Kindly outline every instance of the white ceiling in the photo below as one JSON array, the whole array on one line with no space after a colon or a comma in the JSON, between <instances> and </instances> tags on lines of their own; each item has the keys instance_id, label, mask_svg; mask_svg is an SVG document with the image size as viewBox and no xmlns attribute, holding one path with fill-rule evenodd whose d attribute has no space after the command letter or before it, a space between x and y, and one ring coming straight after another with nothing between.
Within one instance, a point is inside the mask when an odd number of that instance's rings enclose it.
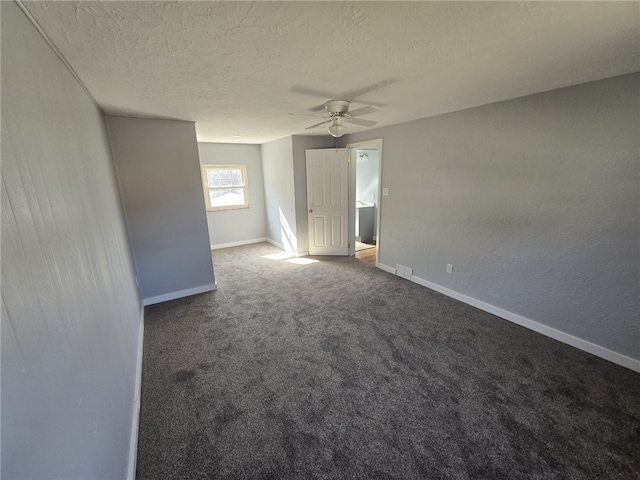
<instances>
[{"instance_id":1,"label":"white ceiling","mask_svg":"<svg viewBox=\"0 0 640 480\"><path fill-rule=\"evenodd\" d=\"M195 120L199 142L262 143L293 134L327 134L324 128L304 131L306 127L322 120L311 117L291 116L287 112L305 113L331 99L353 100L351 110L369 104L380 105L380 111L364 117L385 126L640 70L639 2L337 2L222 2L62 1L56 2L23 2L25 6L107 114ZM349 133L365 129L349 124Z\"/></svg>"}]
</instances>

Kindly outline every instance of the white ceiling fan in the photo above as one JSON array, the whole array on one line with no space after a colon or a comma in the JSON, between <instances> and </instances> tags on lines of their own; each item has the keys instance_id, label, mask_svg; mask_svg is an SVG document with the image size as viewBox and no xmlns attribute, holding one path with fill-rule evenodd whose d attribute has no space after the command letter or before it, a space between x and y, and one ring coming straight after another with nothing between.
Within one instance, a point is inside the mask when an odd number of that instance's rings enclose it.
<instances>
[{"instance_id":1,"label":"white ceiling fan","mask_svg":"<svg viewBox=\"0 0 640 480\"><path fill-rule=\"evenodd\" d=\"M340 93L340 94L331 93L304 86L291 86L290 91L294 93L316 97L325 98L335 98L325 103L308 109L313 112L325 111L323 114L316 114L311 116L320 116L326 119L305 129L309 130L329 123L328 132L335 137L340 137L346 132L345 122L368 127L375 126L378 122L357 118L355 118L374 113L379 109L374 105L381 106L385 105L368 101L369 105L349 111L350 103L354 101L359 97L365 96L385 88L395 83L397 79L386 79L363 88L359 90Z\"/></svg>"},{"instance_id":2,"label":"white ceiling fan","mask_svg":"<svg viewBox=\"0 0 640 480\"><path fill-rule=\"evenodd\" d=\"M334 137L340 137L345 133L346 129L345 123L352 123L358 125L369 127L376 125L377 122L358 118L357 117L374 113L379 110L375 107L370 105L349 111L350 102L345 100L330 100L324 104L325 113L312 116L320 116L326 118L321 122L307 127L306 130L312 129L323 125L330 124L327 131ZM291 113L290 115L306 115L304 114L295 114Z\"/></svg>"}]
</instances>

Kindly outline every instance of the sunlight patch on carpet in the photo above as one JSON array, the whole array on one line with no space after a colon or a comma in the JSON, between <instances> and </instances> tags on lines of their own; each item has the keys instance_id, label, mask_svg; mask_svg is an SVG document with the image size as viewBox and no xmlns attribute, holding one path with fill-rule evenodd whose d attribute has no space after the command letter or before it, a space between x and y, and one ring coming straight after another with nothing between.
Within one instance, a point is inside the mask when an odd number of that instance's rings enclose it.
<instances>
[{"instance_id":1,"label":"sunlight patch on carpet","mask_svg":"<svg viewBox=\"0 0 640 480\"><path fill-rule=\"evenodd\" d=\"M300 265L307 265L320 262L317 260L304 257L296 257L292 254L288 252L282 252L280 253L270 254L261 256L261 258L270 259L268 260L284 261L288 263Z\"/></svg>"}]
</instances>

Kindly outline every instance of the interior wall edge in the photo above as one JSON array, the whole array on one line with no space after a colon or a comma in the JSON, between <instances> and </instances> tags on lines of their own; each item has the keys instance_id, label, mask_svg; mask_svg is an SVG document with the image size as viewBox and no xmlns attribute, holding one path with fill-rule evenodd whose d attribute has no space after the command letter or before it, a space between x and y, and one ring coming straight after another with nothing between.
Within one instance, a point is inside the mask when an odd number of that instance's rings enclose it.
<instances>
[{"instance_id":1,"label":"interior wall edge","mask_svg":"<svg viewBox=\"0 0 640 480\"><path fill-rule=\"evenodd\" d=\"M91 93L67 60L59 50L47 34L38 23L25 6L22 0L13 0L49 46L68 70L96 107L103 115L105 112L95 99Z\"/></svg>"},{"instance_id":2,"label":"interior wall edge","mask_svg":"<svg viewBox=\"0 0 640 480\"><path fill-rule=\"evenodd\" d=\"M217 290L217 283L213 283L192 288L168 293L152 297L144 298L144 306L147 306L172 300L185 297Z\"/></svg>"},{"instance_id":3,"label":"interior wall edge","mask_svg":"<svg viewBox=\"0 0 640 480\"><path fill-rule=\"evenodd\" d=\"M139 269L136 256L133 247L133 240L128 213L125 207L125 198L122 185L121 174L118 168L118 164L115 160L115 151L114 149L112 133L109 127L109 123L106 115L103 113L102 115L104 127L107 135L108 144L111 157L111 161L116 179L117 188L121 206L122 216L124 221L128 242L129 255L133 266L140 309L144 311L143 297L139 282Z\"/></svg>"},{"instance_id":4,"label":"interior wall edge","mask_svg":"<svg viewBox=\"0 0 640 480\"><path fill-rule=\"evenodd\" d=\"M132 415L132 427L130 445L129 461L127 477L128 480L135 480L136 473L137 455L138 438L140 418L141 398L142 378L143 347L144 341L144 307L141 307L140 313L137 355L136 376L134 390L133 414Z\"/></svg>"},{"instance_id":5,"label":"interior wall edge","mask_svg":"<svg viewBox=\"0 0 640 480\"><path fill-rule=\"evenodd\" d=\"M255 243L267 242L267 237L260 237L262 238L257 238L239 241L219 244L214 244L210 245L212 251L213 250L227 248L238 246L247 245Z\"/></svg>"},{"instance_id":6,"label":"interior wall edge","mask_svg":"<svg viewBox=\"0 0 640 480\"><path fill-rule=\"evenodd\" d=\"M269 243L277 248L278 248L284 251L285 249L284 245L283 245L280 243L269 237L267 237L266 240Z\"/></svg>"}]
</instances>

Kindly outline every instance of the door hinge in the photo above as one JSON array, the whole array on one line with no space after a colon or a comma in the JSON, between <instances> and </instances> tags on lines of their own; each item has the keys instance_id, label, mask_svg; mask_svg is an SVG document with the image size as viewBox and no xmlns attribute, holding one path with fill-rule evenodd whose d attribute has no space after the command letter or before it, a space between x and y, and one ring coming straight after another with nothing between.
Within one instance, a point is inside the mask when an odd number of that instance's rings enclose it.
<instances>
[{"instance_id":1,"label":"door hinge","mask_svg":"<svg viewBox=\"0 0 640 480\"><path fill-rule=\"evenodd\" d=\"M351 161L351 159L349 155L347 158L347 163L350 163Z\"/></svg>"},{"instance_id":2,"label":"door hinge","mask_svg":"<svg viewBox=\"0 0 640 480\"><path fill-rule=\"evenodd\" d=\"M348 249L352 248L351 247L351 245L349 242L348 244Z\"/></svg>"}]
</instances>

